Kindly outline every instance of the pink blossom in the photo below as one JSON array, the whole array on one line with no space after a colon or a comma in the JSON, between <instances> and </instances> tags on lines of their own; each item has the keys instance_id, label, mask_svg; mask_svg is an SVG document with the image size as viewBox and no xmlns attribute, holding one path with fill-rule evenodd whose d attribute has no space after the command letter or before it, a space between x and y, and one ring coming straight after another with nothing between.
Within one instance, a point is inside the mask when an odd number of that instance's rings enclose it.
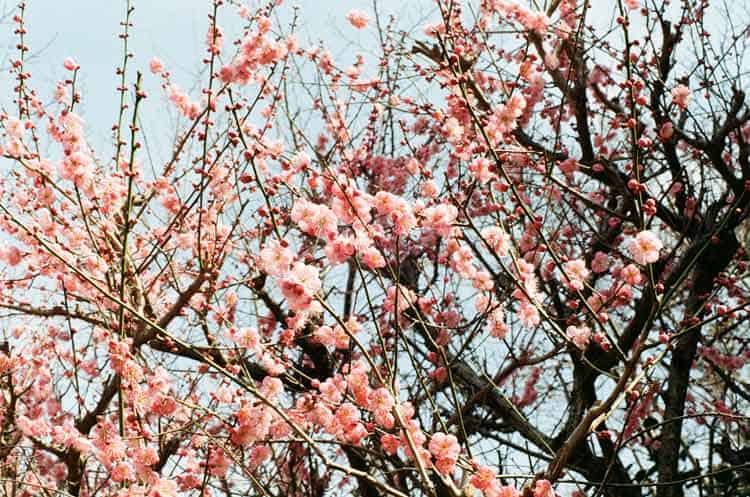
<instances>
[{"instance_id":1,"label":"pink blossom","mask_svg":"<svg viewBox=\"0 0 750 497\"><path fill-rule=\"evenodd\" d=\"M558 167L561 171L567 178L572 179L574 173L580 170L580 164L573 158L569 158L559 163Z\"/></svg>"},{"instance_id":2,"label":"pink blossom","mask_svg":"<svg viewBox=\"0 0 750 497\"><path fill-rule=\"evenodd\" d=\"M526 100L520 93L516 93L504 104L497 107L491 116L487 125L486 130L493 143L497 144L501 142L505 135L513 131L517 126L517 119L521 117L526 106Z\"/></svg>"},{"instance_id":3,"label":"pink blossom","mask_svg":"<svg viewBox=\"0 0 750 497\"><path fill-rule=\"evenodd\" d=\"M473 486L481 491L485 491L487 489L495 483L496 479L497 472L493 469L489 467L485 466L481 466L474 474L471 479L471 483Z\"/></svg>"},{"instance_id":4,"label":"pink blossom","mask_svg":"<svg viewBox=\"0 0 750 497\"><path fill-rule=\"evenodd\" d=\"M415 175L420 171L421 167L421 166L418 160L412 157L407 161L406 166L405 166L407 170L411 175Z\"/></svg>"},{"instance_id":5,"label":"pink blossom","mask_svg":"<svg viewBox=\"0 0 750 497\"><path fill-rule=\"evenodd\" d=\"M441 33L445 31L445 26L441 23L437 22L435 23L429 23L425 24L423 29L425 34L430 37L434 37Z\"/></svg>"},{"instance_id":6,"label":"pink blossom","mask_svg":"<svg viewBox=\"0 0 750 497\"><path fill-rule=\"evenodd\" d=\"M331 335L329 339L331 345L338 349L348 349L350 341L350 334L355 331L341 326L342 325L337 324L331 331Z\"/></svg>"},{"instance_id":7,"label":"pink blossom","mask_svg":"<svg viewBox=\"0 0 750 497\"><path fill-rule=\"evenodd\" d=\"M635 10L640 8L640 1L638 0L624 0L624 4L631 10Z\"/></svg>"},{"instance_id":8,"label":"pink blossom","mask_svg":"<svg viewBox=\"0 0 750 497\"><path fill-rule=\"evenodd\" d=\"M674 133L674 125L670 122L665 122L659 130L659 136L663 141L667 141L673 137Z\"/></svg>"},{"instance_id":9,"label":"pink blossom","mask_svg":"<svg viewBox=\"0 0 750 497\"><path fill-rule=\"evenodd\" d=\"M682 84L679 84L671 90L671 93L673 101L680 109L685 110L691 98L691 90L686 86Z\"/></svg>"},{"instance_id":10,"label":"pink blossom","mask_svg":"<svg viewBox=\"0 0 750 497\"><path fill-rule=\"evenodd\" d=\"M490 331L490 335L498 339L504 339L509 330L507 325L505 323L505 314L502 307L498 306L490 312L487 323Z\"/></svg>"},{"instance_id":11,"label":"pink blossom","mask_svg":"<svg viewBox=\"0 0 750 497\"><path fill-rule=\"evenodd\" d=\"M180 112L182 114L189 119L196 119L200 112L198 104L195 103L190 100L187 94L175 85L167 85L167 93L170 100L177 108Z\"/></svg>"},{"instance_id":12,"label":"pink blossom","mask_svg":"<svg viewBox=\"0 0 750 497\"><path fill-rule=\"evenodd\" d=\"M211 475L221 477L225 476L233 461L225 452L223 449L217 448L210 451L208 461L209 471Z\"/></svg>"},{"instance_id":13,"label":"pink blossom","mask_svg":"<svg viewBox=\"0 0 750 497\"><path fill-rule=\"evenodd\" d=\"M518 243L519 248L521 252L528 252L534 249L538 245L537 239L537 235L530 229L526 229L522 235Z\"/></svg>"},{"instance_id":14,"label":"pink blossom","mask_svg":"<svg viewBox=\"0 0 750 497\"><path fill-rule=\"evenodd\" d=\"M131 481L135 478L135 473L131 465L123 461L119 461L113 468L110 473L112 480L119 483Z\"/></svg>"},{"instance_id":15,"label":"pink blossom","mask_svg":"<svg viewBox=\"0 0 750 497\"><path fill-rule=\"evenodd\" d=\"M575 290L582 290L584 287L584 281L588 278L589 272L584 261L580 259L576 259L563 263L563 269L565 274L568 279L568 283L569 287Z\"/></svg>"},{"instance_id":16,"label":"pink blossom","mask_svg":"<svg viewBox=\"0 0 750 497\"><path fill-rule=\"evenodd\" d=\"M237 11L237 14L240 18L245 19L250 19L250 14L251 16L250 10L247 5L243 5L241 4Z\"/></svg>"},{"instance_id":17,"label":"pink blossom","mask_svg":"<svg viewBox=\"0 0 750 497\"><path fill-rule=\"evenodd\" d=\"M360 413L355 405L347 402L341 405L334 414L336 422L345 430L350 428L359 423L360 417Z\"/></svg>"},{"instance_id":18,"label":"pink blossom","mask_svg":"<svg viewBox=\"0 0 750 497\"><path fill-rule=\"evenodd\" d=\"M585 350L590 342L591 336L591 330L586 326L569 326L566 330L566 336L579 348Z\"/></svg>"},{"instance_id":19,"label":"pink blossom","mask_svg":"<svg viewBox=\"0 0 750 497\"><path fill-rule=\"evenodd\" d=\"M312 266L297 262L292 269L279 283L280 288L290 308L295 311L300 311L315 310L320 307L320 304L314 301L315 295L321 287L321 283L318 270Z\"/></svg>"},{"instance_id":20,"label":"pink blossom","mask_svg":"<svg viewBox=\"0 0 750 497\"><path fill-rule=\"evenodd\" d=\"M163 478L159 478L156 482L151 488L148 497L176 497L178 489L177 484L174 480L170 479Z\"/></svg>"},{"instance_id":21,"label":"pink blossom","mask_svg":"<svg viewBox=\"0 0 750 497\"><path fill-rule=\"evenodd\" d=\"M92 158L83 152L75 151L62 160L59 171L61 178L72 181L79 185L80 185L83 180L90 177L93 172L92 163Z\"/></svg>"},{"instance_id":22,"label":"pink blossom","mask_svg":"<svg viewBox=\"0 0 750 497\"><path fill-rule=\"evenodd\" d=\"M467 246L462 246L451 255L451 267L464 278L471 279L475 277L477 271L473 264L474 257L471 249Z\"/></svg>"},{"instance_id":23,"label":"pink blossom","mask_svg":"<svg viewBox=\"0 0 750 497\"><path fill-rule=\"evenodd\" d=\"M387 389L382 387L372 391L368 398L369 403L368 406L371 411L383 410L384 411L390 411L394 405L393 397Z\"/></svg>"},{"instance_id":24,"label":"pink blossom","mask_svg":"<svg viewBox=\"0 0 750 497\"><path fill-rule=\"evenodd\" d=\"M253 327L244 327L237 330L233 329L229 331L229 337L239 346L256 352L260 351L261 338L257 329Z\"/></svg>"},{"instance_id":25,"label":"pink blossom","mask_svg":"<svg viewBox=\"0 0 750 497\"><path fill-rule=\"evenodd\" d=\"M591 264L592 271L596 273L602 273L607 271L609 267L609 258L607 254L598 250L595 254Z\"/></svg>"},{"instance_id":26,"label":"pink blossom","mask_svg":"<svg viewBox=\"0 0 750 497\"><path fill-rule=\"evenodd\" d=\"M423 218L422 227L430 228L436 231L441 237L448 237L452 233L452 229L458 215L458 210L455 206L447 204L440 204L436 206L424 209L421 213Z\"/></svg>"},{"instance_id":27,"label":"pink blossom","mask_svg":"<svg viewBox=\"0 0 750 497\"><path fill-rule=\"evenodd\" d=\"M79 68L80 66L76 63L74 59L70 58L66 58L63 63L65 69L69 71L73 71Z\"/></svg>"},{"instance_id":28,"label":"pink blossom","mask_svg":"<svg viewBox=\"0 0 750 497\"><path fill-rule=\"evenodd\" d=\"M417 220L411 207L406 200L390 193L381 191L376 194L375 199L375 206L378 213L387 217L393 224L395 228L394 232L399 235L405 235L416 226Z\"/></svg>"},{"instance_id":29,"label":"pink blossom","mask_svg":"<svg viewBox=\"0 0 750 497\"><path fill-rule=\"evenodd\" d=\"M422 186L421 191L422 196L429 198L435 198L438 196L439 190L437 185L435 181L431 180L428 180L423 182Z\"/></svg>"},{"instance_id":30,"label":"pink blossom","mask_svg":"<svg viewBox=\"0 0 750 497\"><path fill-rule=\"evenodd\" d=\"M636 265L630 264L620 270L620 275L624 281L630 285L637 285L641 283L642 278L640 269Z\"/></svg>"},{"instance_id":31,"label":"pink blossom","mask_svg":"<svg viewBox=\"0 0 750 497\"><path fill-rule=\"evenodd\" d=\"M333 330L330 326L320 326L313 332L313 336L317 342L325 346L332 347L335 343L335 339L334 335Z\"/></svg>"},{"instance_id":32,"label":"pink blossom","mask_svg":"<svg viewBox=\"0 0 750 497\"><path fill-rule=\"evenodd\" d=\"M334 265L341 264L354 254L355 250L355 246L353 237L340 235L327 243L325 250L327 256L331 264Z\"/></svg>"},{"instance_id":33,"label":"pink blossom","mask_svg":"<svg viewBox=\"0 0 750 497\"><path fill-rule=\"evenodd\" d=\"M271 413L269 409L261 405L255 406L245 404L236 412L235 416L239 425L232 435L232 441L240 445L246 445L264 438L267 436L272 420Z\"/></svg>"},{"instance_id":34,"label":"pink blossom","mask_svg":"<svg viewBox=\"0 0 750 497\"><path fill-rule=\"evenodd\" d=\"M362 261L368 268L372 269L376 269L384 267L386 265L386 261L377 249L373 246L366 249L362 255Z\"/></svg>"},{"instance_id":35,"label":"pink blossom","mask_svg":"<svg viewBox=\"0 0 750 497\"><path fill-rule=\"evenodd\" d=\"M292 159L291 164L295 171L299 172L300 171L304 171L308 169L311 165L311 159L308 154L303 151L296 154Z\"/></svg>"},{"instance_id":36,"label":"pink blossom","mask_svg":"<svg viewBox=\"0 0 750 497\"><path fill-rule=\"evenodd\" d=\"M534 305L527 301L522 301L519 306L518 315L522 325L527 328L532 328L536 326L540 323L541 319L539 313L537 309Z\"/></svg>"},{"instance_id":37,"label":"pink blossom","mask_svg":"<svg viewBox=\"0 0 750 497\"><path fill-rule=\"evenodd\" d=\"M332 210L326 206L313 203L305 199L301 199L295 203L291 213L291 219L298 224L301 230L309 235L324 238L332 238L338 233L337 220L336 216Z\"/></svg>"},{"instance_id":38,"label":"pink blossom","mask_svg":"<svg viewBox=\"0 0 750 497\"><path fill-rule=\"evenodd\" d=\"M500 226L494 226L483 229L481 233L483 237L498 256L503 257L508 255L510 247L510 238L506 232Z\"/></svg>"},{"instance_id":39,"label":"pink blossom","mask_svg":"<svg viewBox=\"0 0 750 497\"><path fill-rule=\"evenodd\" d=\"M400 443L399 438L394 435L390 434L386 434L380 437L380 441L384 451L390 455L394 455L397 453Z\"/></svg>"},{"instance_id":40,"label":"pink blossom","mask_svg":"<svg viewBox=\"0 0 750 497\"><path fill-rule=\"evenodd\" d=\"M135 468L139 475L144 475L146 471L151 469L150 467L159 460L159 454L155 447L151 446L143 447L138 448L133 451L133 459L135 464Z\"/></svg>"},{"instance_id":41,"label":"pink blossom","mask_svg":"<svg viewBox=\"0 0 750 497\"><path fill-rule=\"evenodd\" d=\"M280 275L285 273L289 268L295 257L294 253L285 242L281 242L274 240L265 245L265 247L260 251L259 258L259 265L263 271L270 275Z\"/></svg>"},{"instance_id":42,"label":"pink blossom","mask_svg":"<svg viewBox=\"0 0 750 497\"><path fill-rule=\"evenodd\" d=\"M544 12L540 11L539 12L531 13L526 16L525 21L526 19L525 26L529 29L535 31L538 33L543 34L548 30L550 22L551 22Z\"/></svg>"},{"instance_id":43,"label":"pink blossom","mask_svg":"<svg viewBox=\"0 0 750 497\"><path fill-rule=\"evenodd\" d=\"M540 480L536 481L533 492L533 497L556 497L556 495L552 488L551 483L545 479Z\"/></svg>"},{"instance_id":44,"label":"pink blossom","mask_svg":"<svg viewBox=\"0 0 750 497\"><path fill-rule=\"evenodd\" d=\"M663 246L662 242L659 239L653 232L647 230L639 233L636 236L631 242L628 248L634 260L638 263L644 265L656 262L659 258L659 253Z\"/></svg>"},{"instance_id":45,"label":"pink blossom","mask_svg":"<svg viewBox=\"0 0 750 497\"><path fill-rule=\"evenodd\" d=\"M384 310L391 312L394 312L397 308L400 314L403 312L416 302L416 296L413 291L410 290L402 285L392 286L387 289L386 294L387 299L383 306Z\"/></svg>"},{"instance_id":46,"label":"pink blossom","mask_svg":"<svg viewBox=\"0 0 750 497\"><path fill-rule=\"evenodd\" d=\"M164 68L163 64L161 60L155 57L154 57L150 60L149 64L149 68L152 74L159 74L163 72L164 72Z\"/></svg>"},{"instance_id":47,"label":"pink blossom","mask_svg":"<svg viewBox=\"0 0 750 497\"><path fill-rule=\"evenodd\" d=\"M358 29L362 29L366 27L370 19L368 15L362 11L356 10L351 10L347 13L346 18L350 23L354 27Z\"/></svg>"},{"instance_id":48,"label":"pink blossom","mask_svg":"<svg viewBox=\"0 0 750 497\"><path fill-rule=\"evenodd\" d=\"M279 379L271 376L267 376L262 380L260 389L261 393L267 398L271 400L277 400L284 391L284 387L283 382Z\"/></svg>"},{"instance_id":49,"label":"pink blossom","mask_svg":"<svg viewBox=\"0 0 750 497\"><path fill-rule=\"evenodd\" d=\"M11 266L16 266L20 264L23 260L23 254L17 247L10 245L12 246L0 247L0 260Z\"/></svg>"},{"instance_id":50,"label":"pink blossom","mask_svg":"<svg viewBox=\"0 0 750 497\"><path fill-rule=\"evenodd\" d=\"M454 117L450 117L452 118L447 119L442 129L447 141L454 144L459 142L463 136L464 132L464 128L460 124L460 122Z\"/></svg>"},{"instance_id":51,"label":"pink blossom","mask_svg":"<svg viewBox=\"0 0 750 497\"><path fill-rule=\"evenodd\" d=\"M22 121L16 118L8 118L4 123L5 133L11 138L18 139L22 139L24 134L25 127Z\"/></svg>"},{"instance_id":52,"label":"pink blossom","mask_svg":"<svg viewBox=\"0 0 750 497\"><path fill-rule=\"evenodd\" d=\"M448 474L452 472L461 450L456 437L454 435L441 433L434 434L430 440L428 449L432 455L436 460L436 469L443 474Z\"/></svg>"},{"instance_id":53,"label":"pink blossom","mask_svg":"<svg viewBox=\"0 0 750 497\"><path fill-rule=\"evenodd\" d=\"M533 12L519 2L502 0L495 0L489 3L495 12L504 17L516 19L528 30L533 30L540 34L544 34L549 29L550 20L543 11Z\"/></svg>"},{"instance_id":54,"label":"pink blossom","mask_svg":"<svg viewBox=\"0 0 750 497\"><path fill-rule=\"evenodd\" d=\"M487 158L481 157L471 162L468 169L472 172L476 179L480 184L485 184L497 176L494 173L490 171L490 162Z\"/></svg>"}]
</instances>

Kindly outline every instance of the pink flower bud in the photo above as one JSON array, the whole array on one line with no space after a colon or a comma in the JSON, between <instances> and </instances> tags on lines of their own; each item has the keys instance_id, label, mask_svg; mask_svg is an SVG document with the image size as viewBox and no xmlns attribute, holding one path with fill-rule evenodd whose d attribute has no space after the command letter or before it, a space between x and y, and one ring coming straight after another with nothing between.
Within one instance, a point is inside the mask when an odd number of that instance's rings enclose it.
<instances>
[{"instance_id":1,"label":"pink flower bud","mask_svg":"<svg viewBox=\"0 0 750 497\"><path fill-rule=\"evenodd\" d=\"M162 73L164 71L164 67L163 64L158 58L154 57L150 61L149 65L150 71L154 74Z\"/></svg>"}]
</instances>

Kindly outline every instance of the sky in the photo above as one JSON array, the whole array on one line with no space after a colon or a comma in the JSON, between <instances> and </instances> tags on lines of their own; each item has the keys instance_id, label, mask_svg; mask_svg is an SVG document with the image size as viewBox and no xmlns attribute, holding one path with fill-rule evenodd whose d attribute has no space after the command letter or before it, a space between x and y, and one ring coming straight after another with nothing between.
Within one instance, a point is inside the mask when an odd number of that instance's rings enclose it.
<instances>
[{"instance_id":1,"label":"sky","mask_svg":"<svg viewBox=\"0 0 750 497\"><path fill-rule=\"evenodd\" d=\"M26 20L28 45L30 49L28 68L32 73L34 86L44 95L50 96L57 81L67 76L62 64L65 57L73 57L80 66L78 85L83 98L78 111L86 121L89 141L95 148L110 143L111 125L117 120L118 96L115 89L119 81L115 72L122 60L122 45L117 36L125 9L126 0L27 0ZM168 109L159 88L160 80L148 72L148 62L153 57L159 57L173 76L173 81L187 90L197 83L202 66L200 60L205 53L205 41L211 2L207 0L132 0L135 8L130 46L134 57L129 68L144 71L146 91L160 98L152 99L148 105L160 111ZM298 0L284 3L288 6L298 5L301 20L297 38L304 47L324 38L335 57L353 58L354 53L362 51L376 42L374 30L355 31L344 18L350 8L372 12L372 0ZM398 14L403 26L413 26L428 14L429 0L375 0L381 14ZM7 18L0 26L0 91L7 95L12 83L7 73L8 59L17 56L10 23ZM226 3L218 20L226 29L227 41L240 32L235 7ZM17 2L9 0L0 1L0 12L10 12ZM245 4L251 7L259 2L253 0ZM164 136L164 146L172 138ZM170 126L162 120L157 126ZM4 99L3 104L7 105L10 99ZM134 80L134 70L129 79Z\"/></svg>"},{"instance_id":2,"label":"sky","mask_svg":"<svg viewBox=\"0 0 750 497\"><path fill-rule=\"evenodd\" d=\"M116 67L120 66L122 55L121 41L117 36L127 0L26 0L27 43L30 48L28 69L32 71L34 85L44 95L50 95L57 81L66 76L62 63L66 57L73 57L81 66L78 84L84 99L78 109L86 121L89 142L96 147L111 143L111 125L116 121L118 109ZM183 88L190 89L200 80L201 58L205 52L205 39L211 0L132 0L135 10L133 19L134 25L130 43L134 57L130 68L142 70L146 74L145 85L150 94L158 97L149 102L155 121L152 126L163 127L166 133L173 124L165 120L168 108L159 89L160 79L148 73L148 61L156 55L174 76L173 81ZM352 8L372 13L374 4L382 15L397 14L399 28L419 33L427 20L437 17L433 0L285 0L286 23L289 17L289 6L298 5L301 19L297 37L304 47L323 39L336 57L349 66L356 52L368 53L368 47L377 46L376 29L355 30L346 22L345 15ZM7 96L12 84L7 71L9 57L16 57L11 24L7 18L0 25L0 92ZM240 32L235 5L244 2L252 8L260 0L234 0L225 2L219 22L227 31L227 41ZM616 4L615 0L594 0L590 21L611 22L611 10ZM10 12L16 4L16 0L0 0L0 13ZM166 147L172 135L163 135ZM2 104L7 105L10 99L3 99ZM640 15L632 18L638 24ZM134 71L129 79L132 85Z\"/></svg>"}]
</instances>

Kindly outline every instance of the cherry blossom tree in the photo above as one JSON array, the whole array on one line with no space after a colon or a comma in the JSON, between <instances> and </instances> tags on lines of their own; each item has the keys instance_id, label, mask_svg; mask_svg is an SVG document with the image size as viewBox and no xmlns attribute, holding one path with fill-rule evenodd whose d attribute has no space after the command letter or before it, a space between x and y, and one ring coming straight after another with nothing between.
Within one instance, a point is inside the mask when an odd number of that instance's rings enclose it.
<instances>
[{"instance_id":1,"label":"cherry blossom tree","mask_svg":"<svg viewBox=\"0 0 750 497\"><path fill-rule=\"evenodd\" d=\"M337 13L348 30L370 30L372 44L336 60L325 42L305 45L296 34L306 19L280 0L252 6L229 0L207 0L202 78L194 91L157 58L138 68L127 42L138 34L137 0L126 0L119 35L122 44L111 146L94 145L79 109L86 101L76 82L87 70L72 58L57 62L59 81L53 88L29 71L25 2L13 12L12 94L4 96L0 116L0 269L3 334L0 355L0 477L5 496L253 496L597 497L750 495L748 215L750 211L750 112L745 91L750 19L745 1L673 0L433 0L433 15L415 30L378 7ZM164 162L149 161L148 135L141 118L158 111L162 99L180 116ZM160 92L145 92L146 81L160 86Z\"/></svg>"}]
</instances>

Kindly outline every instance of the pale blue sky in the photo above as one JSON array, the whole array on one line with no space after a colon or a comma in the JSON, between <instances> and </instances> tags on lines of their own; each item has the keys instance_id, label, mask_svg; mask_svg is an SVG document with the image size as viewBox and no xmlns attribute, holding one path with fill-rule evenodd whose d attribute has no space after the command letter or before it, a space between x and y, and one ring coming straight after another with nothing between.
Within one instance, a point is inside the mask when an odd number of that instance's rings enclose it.
<instances>
[{"instance_id":1,"label":"pale blue sky","mask_svg":"<svg viewBox=\"0 0 750 497\"><path fill-rule=\"evenodd\" d=\"M84 98L78 109L86 121L89 142L99 150L102 158L107 157L111 134L110 130L117 117L117 95L115 88L119 82L114 70L121 62L122 53L121 42L117 37L126 2L122 0L27 0L27 39L33 56L27 67L33 74L33 85L45 98L50 96L56 81L66 76L61 63L66 57L73 56L82 67L79 76L79 87ZM169 122L168 107L159 89L160 79L148 73L148 60L157 55L173 74L173 82L188 90L199 81L200 59L205 53L205 39L211 0L132 0L135 8L133 33L129 43L135 56L130 66L129 84L134 81L136 68L145 72L145 86L152 96L143 114L144 126L149 133L151 150L165 149L169 153L174 124ZM357 52L378 51L377 32L372 28L360 31L350 27L344 16L352 7L372 14L374 2L382 15L397 14L399 18L398 27L419 35L426 20L436 18L434 0L287 0L279 16L288 24L292 4L300 7L299 41L305 47L323 38L344 67L352 63ZM7 55L16 56L12 48L15 43L8 21L0 25L0 67L7 68ZM226 27L227 43L240 33L235 7L226 3L218 22ZM616 0L594 0L590 22L609 24ZM12 83L4 69L0 76L0 92L8 96ZM12 0L0 0L0 12L7 12L17 3ZM249 6L257 5L260 0L242 0ZM637 14L630 19L637 25L643 23ZM10 97L2 100L3 105L10 105Z\"/></svg>"},{"instance_id":2,"label":"pale blue sky","mask_svg":"<svg viewBox=\"0 0 750 497\"><path fill-rule=\"evenodd\" d=\"M27 40L33 55L28 65L33 74L33 85L44 96L49 96L56 82L66 76L61 61L72 56L80 64L79 85L84 100L78 110L86 120L89 140L96 148L110 144L110 129L117 117L117 95L115 89L119 81L114 71L122 59L121 41L117 38L126 0L27 0L26 21L28 31ZM160 79L148 73L148 61L154 56L159 57L173 74L173 81L187 90L196 83L201 66L200 59L205 53L204 43L211 0L132 0L135 7L133 32L130 42L134 58L131 63L131 85L135 75L134 69L144 70L146 87L154 98L149 101L153 117L163 117L166 106L159 89ZM345 21L345 15L352 7L372 13L372 0L298 0L294 2L287 1L280 15L287 24L291 5L299 5L301 21L297 39L305 46L323 38L336 56L341 56L342 63L351 64L354 54L376 44L375 30L357 31ZM401 27L412 27L435 8L429 0L376 0L381 14L399 13ZM225 27L228 42L239 33L235 6L225 5L219 23ZM2 66L7 67L8 54L15 57L12 47L15 43L7 22L0 26L0 45L3 49ZM5 70L0 78L0 90L7 95L11 83ZM165 128L164 146L170 141L169 130ZM16 2L6 2L4 11L9 10ZM258 0L245 2L252 7Z\"/></svg>"}]
</instances>

